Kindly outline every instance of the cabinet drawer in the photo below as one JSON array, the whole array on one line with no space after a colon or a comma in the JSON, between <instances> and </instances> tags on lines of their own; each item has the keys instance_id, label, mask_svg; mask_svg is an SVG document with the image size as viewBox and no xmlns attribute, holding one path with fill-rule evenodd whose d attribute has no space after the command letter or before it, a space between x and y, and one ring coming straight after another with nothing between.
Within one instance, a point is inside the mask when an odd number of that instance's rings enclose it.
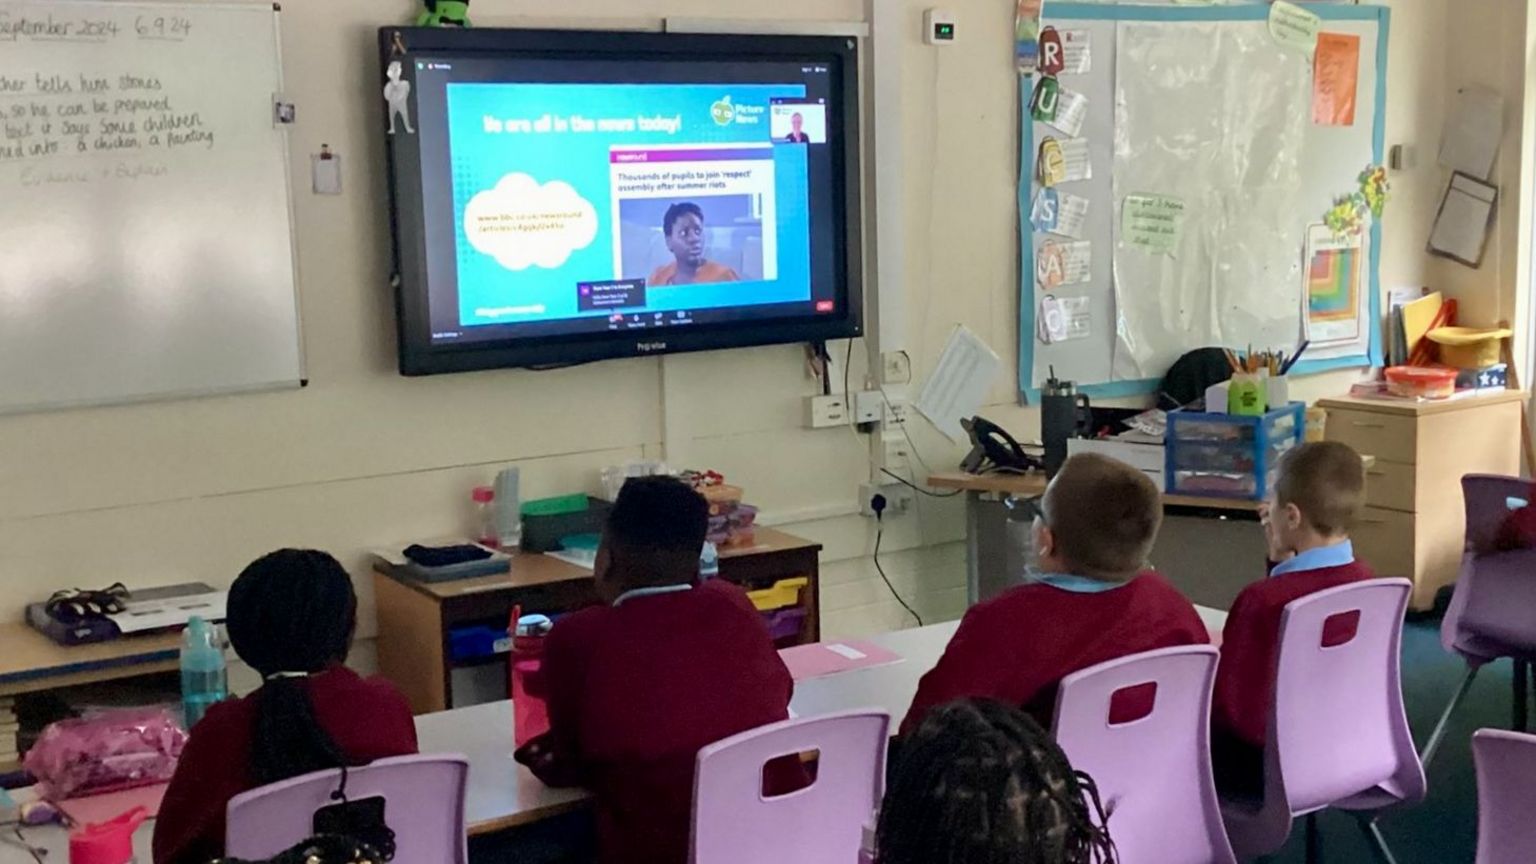
<instances>
[{"instance_id":1,"label":"cabinet drawer","mask_svg":"<svg viewBox=\"0 0 1536 864\"><path fill-rule=\"evenodd\" d=\"M1371 506L1400 511L1417 511L1415 498L1417 469L1415 465L1398 462L1391 462L1378 459L1366 471L1366 503Z\"/></svg>"},{"instance_id":2,"label":"cabinet drawer","mask_svg":"<svg viewBox=\"0 0 1536 864\"><path fill-rule=\"evenodd\" d=\"M1415 515L1408 513L1371 506L1365 508L1352 533L1356 556L1371 568L1379 576L1415 579Z\"/></svg>"},{"instance_id":3,"label":"cabinet drawer","mask_svg":"<svg viewBox=\"0 0 1536 864\"><path fill-rule=\"evenodd\" d=\"M1374 456L1379 460L1413 464L1416 460L1417 417L1331 408L1327 412L1326 437L1349 445L1362 454Z\"/></svg>"}]
</instances>

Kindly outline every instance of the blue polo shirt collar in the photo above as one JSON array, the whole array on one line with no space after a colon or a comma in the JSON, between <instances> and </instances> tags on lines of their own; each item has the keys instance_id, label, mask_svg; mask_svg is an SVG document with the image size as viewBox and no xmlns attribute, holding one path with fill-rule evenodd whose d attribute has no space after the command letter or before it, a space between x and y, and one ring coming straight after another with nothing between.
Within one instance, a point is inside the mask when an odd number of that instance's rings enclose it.
<instances>
[{"instance_id":1,"label":"blue polo shirt collar","mask_svg":"<svg viewBox=\"0 0 1536 864\"><path fill-rule=\"evenodd\" d=\"M1339 543L1306 550L1297 554L1289 560L1277 564L1271 571L1271 576L1280 576L1286 574L1348 565L1355 561L1352 542L1347 539Z\"/></svg>"}]
</instances>

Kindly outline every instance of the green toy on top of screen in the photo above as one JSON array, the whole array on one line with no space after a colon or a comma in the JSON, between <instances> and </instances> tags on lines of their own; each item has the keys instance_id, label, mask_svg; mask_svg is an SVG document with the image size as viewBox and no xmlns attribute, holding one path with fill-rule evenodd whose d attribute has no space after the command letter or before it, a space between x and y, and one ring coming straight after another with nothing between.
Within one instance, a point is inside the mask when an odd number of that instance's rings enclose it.
<instances>
[{"instance_id":1,"label":"green toy on top of screen","mask_svg":"<svg viewBox=\"0 0 1536 864\"><path fill-rule=\"evenodd\" d=\"M472 25L468 17L469 0L423 0L425 8L417 20L417 26L428 27L471 27Z\"/></svg>"}]
</instances>

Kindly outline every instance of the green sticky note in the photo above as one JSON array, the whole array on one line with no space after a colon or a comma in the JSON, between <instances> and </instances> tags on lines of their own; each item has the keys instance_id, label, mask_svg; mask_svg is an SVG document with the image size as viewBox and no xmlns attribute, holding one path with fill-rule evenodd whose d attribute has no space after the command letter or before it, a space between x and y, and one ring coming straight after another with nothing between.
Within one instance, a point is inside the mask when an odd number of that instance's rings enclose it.
<instances>
[{"instance_id":1,"label":"green sticky note","mask_svg":"<svg viewBox=\"0 0 1536 864\"><path fill-rule=\"evenodd\" d=\"M1182 199L1159 195L1136 194L1127 196L1123 203L1121 240L1131 247L1141 249L1152 254L1172 254L1178 243L1181 234L1184 205Z\"/></svg>"},{"instance_id":2,"label":"green sticky note","mask_svg":"<svg viewBox=\"0 0 1536 864\"><path fill-rule=\"evenodd\" d=\"M1306 9L1285 0L1273 0L1268 17L1268 29L1273 39L1284 48L1293 48L1310 55L1314 52L1320 27L1320 19L1318 15Z\"/></svg>"}]
</instances>

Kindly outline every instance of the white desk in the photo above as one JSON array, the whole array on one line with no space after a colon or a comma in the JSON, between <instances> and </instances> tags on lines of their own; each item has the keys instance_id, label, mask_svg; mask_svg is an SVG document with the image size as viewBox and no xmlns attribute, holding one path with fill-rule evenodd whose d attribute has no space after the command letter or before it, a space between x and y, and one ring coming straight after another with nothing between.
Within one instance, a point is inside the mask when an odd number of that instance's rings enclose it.
<instances>
[{"instance_id":1,"label":"white desk","mask_svg":"<svg viewBox=\"0 0 1536 864\"><path fill-rule=\"evenodd\" d=\"M470 835L489 833L534 822L578 808L591 796L584 789L554 789L543 784L513 758L513 714L511 701L500 701L471 707L421 715L416 721L421 752L463 753L470 763L466 804L466 820Z\"/></svg>"},{"instance_id":2,"label":"white desk","mask_svg":"<svg viewBox=\"0 0 1536 864\"><path fill-rule=\"evenodd\" d=\"M504 701L424 715L415 719L422 752L463 753L471 764L466 804L466 819L470 835L489 833L534 822L582 807L590 796L582 789L553 789L542 784L512 758L512 702ZM958 621L887 633L868 639L902 656L902 661L798 682L790 706L796 716L803 717L863 708L879 708L893 716L893 730L910 706L921 676L934 666L958 625ZM25 842L48 851L45 864L67 863L67 836L61 828L49 827L24 830ZM36 864L32 856L7 840L15 835L9 829L0 841L0 864ZM1203 607L1196 608L1212 635L1219 635L1227 613ZM136 832L135 846L141 862L149 862L152 821Z\"/></svg>"}]
</instances>

